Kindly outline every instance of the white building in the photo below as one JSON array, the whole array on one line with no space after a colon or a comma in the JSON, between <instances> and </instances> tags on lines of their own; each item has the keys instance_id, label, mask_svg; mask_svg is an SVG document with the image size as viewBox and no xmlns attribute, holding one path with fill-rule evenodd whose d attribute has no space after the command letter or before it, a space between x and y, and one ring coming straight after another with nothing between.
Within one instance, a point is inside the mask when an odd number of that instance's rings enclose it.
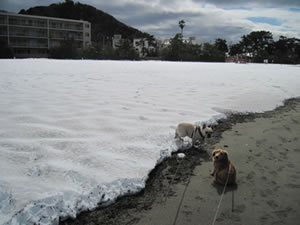
<instances>
[{"instance_id":1,"label":"white building","mask_svg":"<svg viewBox=\"0 0 300 225\"><path fill-rule=\"evenodd\" d=\"M112 45L113 49L115 49L119 47L122 39L122 35L118 34L115 34L112 39Z\"/></svg>"},{"instance_id":2,"label":"white building","mask_svg":"<svg viewBox=\"0 0 300 225\"><path fill-rule=\"evenodd\" d=\"M33 57L48 57L49 49L55 47L60 46L61 42L65 40L73 40L78 48L83 48L91 43L91 24L87 21L56 18L51 17L35 16L11 13L0 12L0 40L12 48L15 56L20 58Z\"/></svg>"},{"instance_id":3,"label":"white building","mask_svg":"<svg viewBox=\"0 0 300 225\"><path fill-rule=\"evenodd\" d=\"M143 38L138 38L140 39L134 39L133 41L133 45L134 49L138 52L140 57L144 57L147 56L147 52L150 50L149 41L147 39Z\"/></svg>"}]
</instances>

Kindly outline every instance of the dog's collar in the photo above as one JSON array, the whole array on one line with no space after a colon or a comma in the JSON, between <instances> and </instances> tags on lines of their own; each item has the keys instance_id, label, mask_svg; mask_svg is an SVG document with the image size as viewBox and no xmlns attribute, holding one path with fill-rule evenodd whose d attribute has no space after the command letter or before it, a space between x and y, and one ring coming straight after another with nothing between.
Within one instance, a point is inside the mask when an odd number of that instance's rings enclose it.
<instances>
[{"instance_id":1,"label":"dog's collar","mask_svg":"<svg viewBox=\"0 0 300 225\"><path fill-rule=\"evenodd\" d=\"M196 126L194 130L193 129L192 138L193 138L197 131L197 129L199 133L203 140L205 137L202 133L201 131L201 127L200 126Z\"/></svg>"}]
</instances>

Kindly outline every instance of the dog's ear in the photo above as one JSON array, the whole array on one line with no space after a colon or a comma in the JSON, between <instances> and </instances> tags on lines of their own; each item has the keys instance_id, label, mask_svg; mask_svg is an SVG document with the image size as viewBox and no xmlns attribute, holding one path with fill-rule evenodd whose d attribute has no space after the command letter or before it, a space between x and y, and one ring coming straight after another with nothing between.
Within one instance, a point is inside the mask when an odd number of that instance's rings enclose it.
<instances>
[{"instance_id":1,"label":"dog's ear","mask_svg":"<svg viewBox=\"0 0 300 225\"><path fill-rule=\"evenodd\" d=\"M206 124L203 124L202 127L202 129L205 129L206 128Z\"/></svg>"},{"instance_id":2,"label":"dog's ear","mask_svg":"<svg viewBox=\"0 0 300 225\"><path fill-rule=\"evenodd\" d=\"M216 149L214 151L213 149L212 156L213 156L217 155L215 154L220 150Z\"/></svg>"}]
</instances>

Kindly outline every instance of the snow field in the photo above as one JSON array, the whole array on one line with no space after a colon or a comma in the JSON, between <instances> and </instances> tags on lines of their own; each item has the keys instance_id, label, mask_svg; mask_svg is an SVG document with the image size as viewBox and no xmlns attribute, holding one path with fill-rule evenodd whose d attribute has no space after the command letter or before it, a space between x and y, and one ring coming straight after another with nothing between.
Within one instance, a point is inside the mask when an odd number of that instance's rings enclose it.
<instances>
[{"instance_id":1,"label":"snow field","mask_svg":"<svg viewBox=\"0 0 300 225\"><path fill-rule=\"evenodd\" d=\"M138 191L143 188L148 174L160 160L179 148L174 141L175 126L182 121L198 124L205 121L213 122L217 119L225 116L226 112L260 112L273 109L282 104L285 99L300 96L300 67L284 65L165 62L94 61L76 60L23 59L25 60L0 60L0 219L0 224L57 224L59 217L75 217L77 213L83 210L95 208L99 204L109 204L120 195Z\"/></svg>"}]
</instances>

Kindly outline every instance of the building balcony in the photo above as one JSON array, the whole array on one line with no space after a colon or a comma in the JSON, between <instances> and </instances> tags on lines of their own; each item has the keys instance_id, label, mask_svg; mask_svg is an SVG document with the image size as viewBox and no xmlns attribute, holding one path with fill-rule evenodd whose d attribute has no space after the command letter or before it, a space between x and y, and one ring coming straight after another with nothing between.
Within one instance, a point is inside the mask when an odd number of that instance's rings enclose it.
<instances>
[{"instance_id":1,"label":"building balcony","mask_svg":"<svg viewBox=\"0 0 300 225\"><path fill-rule=\"evenodd\" d=\"M44 30L48 29L47 25L43 26L29 26L18 24L20 25L16 24L9 24L9 27L23 28L38 29L46 29Z\"/></svg>"},{"instance_id":2,"label":"building balcony","mask_svg":"<svg viewBox=\"0 0 300 225\"><path fill-rule=\"evenodd\" d=\"M48 45L46 44L36 44L20 43L10 43L10 46L14 48L48 48Z\"/></svg>"},{"instance_id":3,"label":"building balcony","mask_svg":"<svg viewBox=\"0 0 300 225\"><path fill-rule=\"evenodd\" d=\"M83 38L81 37L71 37L67 38L64 36L50 36L50 39L57 40L70 40L79 41L83 41Z\"/></svg>"},{"instance_id":4,"label":"building balcony","mask_svg":"<svg viewBox=\"0 0 300 225\"><path fill-rule=\"evenodd\" d=\"M10 34L9 37L12 38L23 38L38 39L48 39L47 34L46 36L42 36L32 35L32 36L28 34L29 35L15 34ZM6 34L5 36L7 36Z\"/></svg>"}]
</instances>

